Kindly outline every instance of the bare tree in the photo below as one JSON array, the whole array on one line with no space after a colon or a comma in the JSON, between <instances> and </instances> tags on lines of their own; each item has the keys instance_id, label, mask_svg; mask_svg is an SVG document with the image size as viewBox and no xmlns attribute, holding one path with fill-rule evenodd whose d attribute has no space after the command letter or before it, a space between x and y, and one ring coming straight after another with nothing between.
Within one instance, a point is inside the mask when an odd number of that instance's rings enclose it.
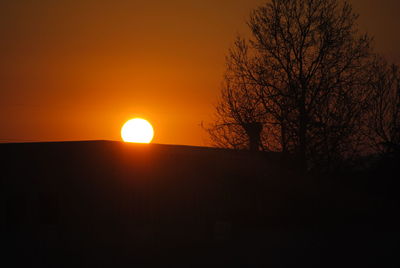
<instances>
[{"instance_id":1,"label":"bare tree","mask_svg":"<svg viewBox=\"0 0 400 268\"><path fill-rule=\"evenodd\" d=\"M370 99L370 106L367 114L366 115L366 124L368 144L371 146L373 151L383 154L396 152L400 152L400 71L398 65L390 65L382 57L377 57L372 66L370 74L369 84L371 88Z\"/></svg>"},{"instance_id":2,"label":"bare tree","mask_svg":"<svg viewBox=\"0 0 400 268\"><path fill-rule=\"evenodd\" d=\"M216 108L216 120L208 129L209 134L215 145L222 147L241 149L247 148L254 151L259 150L271 150L271 145L274 141L273 136L264 134L263 131L267 122L268 116L262 104L262 100L258 94L260 85L256 83L245 73L252 61L253 60L249 54L249 48L247 42L243 39L237 38L235 45L229 52L229 55L226 60L227 64L227 68L222 86L221 96Z\"/></svg>"},{"instance_id":3,"label":"bare tree","mask_svg":"<svg viewBox=\"0 0 400 268\"><path fill-rule=\"evenodd\" d=\"M245 122L255 121L263 124L264 134L260 136L264 149L286 151L297 155L303 171L315 164L335 162L348 156L353 152L359 139L358 132L361 115L365 109L366 88L365 84L366 70L370 57L370 38L366 35L359 35L355 26L357 16L353 11L349 3L336 0L272 0L253 11L248 22L252 35L248 40L238 39L228 57L227 79L231 82L229 89L230 93L228 99L225 86L222 91L222 97L217 109L217 120L213 128L228 123L244 129L243 121L234 115L244 107L253 107L256 114L246 118ZM235 110L229 103L235 101ZM242 95L243 88L250 92ZM224 135L230 135L228 130Z\"/></svg>"},{"instance_id":4,"label":"bare tree","mask_svg":"<svg viewBox=\"0 0 400 268\"><path fill-rule=\"evenodd\" d=\"M289 151L289 139L285 132L287 121L288 109L284 105L286 100L280 96L276 95L268 99L263 91L267 88L259 82L259 74L256 73L259 67L260 62L258 51L251 46L251 42L238 36L226 59L226 71L222 87L220 99L216 107L216 117L215 122L206 128L215 146L239 149L247 148L251 150L278 151L286 152ZM265 73L265 69L261 71ZM264 69L268 66L263 66Z\"/></svg>"}]
</instances>

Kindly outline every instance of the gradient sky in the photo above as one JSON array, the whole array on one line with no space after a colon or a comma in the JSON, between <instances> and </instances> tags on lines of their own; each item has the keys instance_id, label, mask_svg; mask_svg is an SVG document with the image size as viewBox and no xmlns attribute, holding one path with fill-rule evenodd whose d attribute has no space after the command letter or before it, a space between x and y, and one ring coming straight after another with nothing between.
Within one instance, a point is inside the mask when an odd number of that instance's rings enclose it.
<instances>
[{"instance_id":1,"label":"gradient sky","mask_svg":"<svg viewBox=\"0 0 400 268\"><path fill-rule=\"evenodd\" d=\"M31 140L35 141L99 139L120 140L120 128L126 120L139 116L147 119L155 126L155 143L198 145L208 145L207 135L200 126L201 121L209 122L214 111L225 63L224 58L237 33L247 33L245 22L251 10L265 0L204 0L200 1L182 0L77 0L1 0L0 5L0 110L0 140ZM400 0L352 0L354 8L360 14L359 27L362 31L367 31L375 37L374 47L392 61L400 63L400 14Z\"/></svg>"}]
</instances>

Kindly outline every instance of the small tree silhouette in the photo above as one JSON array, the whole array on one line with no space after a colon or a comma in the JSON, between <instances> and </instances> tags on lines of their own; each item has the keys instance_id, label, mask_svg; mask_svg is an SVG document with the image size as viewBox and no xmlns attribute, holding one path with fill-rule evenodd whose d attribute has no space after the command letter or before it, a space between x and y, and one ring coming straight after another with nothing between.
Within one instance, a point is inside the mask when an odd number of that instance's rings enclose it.
<instances>
[{"instance_id":1,"label":"small tree silhouette","mask_svg":"<svg viewBox=\"0 0 400 268\"><path fill-rule=\"evenodd\" d=\"M389 64L381 57L377 56L374 61L371 68L369 83L371 90L369 101L370 106L366 115L366 134L369 146L372 147L373 151L383 154L400 153L400 71L398 66Z\"/></svg>"}]
</instances>

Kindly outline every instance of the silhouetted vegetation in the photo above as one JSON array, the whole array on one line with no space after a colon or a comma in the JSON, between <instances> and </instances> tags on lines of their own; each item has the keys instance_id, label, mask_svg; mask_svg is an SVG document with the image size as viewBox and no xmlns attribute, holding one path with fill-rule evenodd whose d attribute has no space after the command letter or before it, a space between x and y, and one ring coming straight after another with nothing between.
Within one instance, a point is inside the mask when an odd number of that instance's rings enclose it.
<instances>
[{"instance_id":1,"label":"silhouetted vegetation","mask_svg":"<svg viewBox=\"0 0 400 268\"><path fill-rule=\"evenodd\" d=\"M369 107L365 115L366 121L365 125L366 129L367 143L373 151L382 154L395 154L400 152L400 74L399 67L395 64L390 65L383 59L377 56L372 66L369 81L370 90Z\"/></svg>"},{"instance_id":2,"label":"silhouetted vegetation","mask_svg":"<svg viewBox=\"0 0 400 268\"><path fill-rule=\"evenodd\" d=\"M399 147L399 75L397 67L390 67L381 57L378 61L370 46L371 39L368 35L359 33L356 24L357 16L348 2L337 0L272 0L253 11L248 22L251 32L251 38L238 37L227 57L227 67L220 100L216 108L216 121L207 128L216 147L241 148L256 147L261 150L288 153L294 156L302 171L318 168L332 170L367 152L366 147L381 151ZM261 134L256 142L246 129L248 125L260 124Z\"/></svg>"},{"instance_id":3,"label":"silhouetted vegetation","mask_svg":"<svg viewBox=\"0 0 400 268\"><path fill-rule=\"evenodd\" d=\"M0 144L0 235L3 248L0 257L4 267L278 267L399 267L400 218L398 214L400 199L398 192L400 185L400 73L398 67L387 62L370 48L370 38L357 32L355 15L349 4L334 0L272 0L253 12L250 18L251 38L238 37L227 58L227 67L220 101L216 108L217 119L208 130L216 146L242 150L155 144L135 144L107 141ZM352 168L339 168L347 165L351 159Z\"/></svg>"}]
</instances>

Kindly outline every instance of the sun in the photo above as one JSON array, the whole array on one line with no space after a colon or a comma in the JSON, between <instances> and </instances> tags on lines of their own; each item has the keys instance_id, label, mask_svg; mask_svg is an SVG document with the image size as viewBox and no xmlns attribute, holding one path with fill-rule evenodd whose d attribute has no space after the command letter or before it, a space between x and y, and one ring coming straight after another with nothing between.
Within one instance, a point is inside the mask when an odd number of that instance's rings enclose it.
<instances>
[{"instance_id":1,"label":"sun","mask_svg":"<svg viewBox=\"0 0 400 268\"><path fill-rule=\"evenodd\" d=\"M135 118L126 122L121 129L121 136L123 140L123 141L127 142L138 143L150 143L152 140L154 136L154 131L152 126L147 120L139 118Z\"/></svg>"}]
</instances>

